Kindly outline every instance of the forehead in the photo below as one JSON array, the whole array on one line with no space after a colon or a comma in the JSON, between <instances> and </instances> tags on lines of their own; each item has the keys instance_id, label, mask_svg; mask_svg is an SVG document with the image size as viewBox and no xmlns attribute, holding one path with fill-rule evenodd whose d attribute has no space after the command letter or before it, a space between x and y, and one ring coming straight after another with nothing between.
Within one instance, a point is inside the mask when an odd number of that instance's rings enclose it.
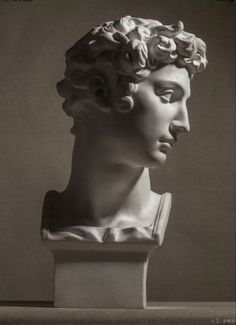
<instances>
[{"instance_id":1,"label":"forehead","mask_svg":"<svg viewBox=\"0 0 236 325\"><path fill-rule=\"evenodd\" d=\"M157 85L161 87L180 87L189 98L190 94L190 80L189 75L186 69L184 68L179 68L175 65L173 64L169 64L157 70L151 71L150 75L147 77L146 81L152 84L153 85Z\"/></svg>"}]
</instances>

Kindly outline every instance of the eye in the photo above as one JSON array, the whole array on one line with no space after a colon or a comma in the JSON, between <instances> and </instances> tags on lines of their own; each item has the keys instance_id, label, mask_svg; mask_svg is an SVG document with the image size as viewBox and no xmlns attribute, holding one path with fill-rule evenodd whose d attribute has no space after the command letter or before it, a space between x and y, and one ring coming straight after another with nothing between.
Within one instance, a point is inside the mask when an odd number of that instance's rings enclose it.
<instances>
[{"instance_id":1,"label":"eye","mask_svg":"<svg viewBox=\"0 0 236 325\"><path fill-rule=\"evenodd\" d=\"M157 94L160 98L162 103L170 103L172 99L173 93L174 95L174 90L172 89L163 89L165 90L161 90L157 92Z\"/></svg>"}]
</instances>

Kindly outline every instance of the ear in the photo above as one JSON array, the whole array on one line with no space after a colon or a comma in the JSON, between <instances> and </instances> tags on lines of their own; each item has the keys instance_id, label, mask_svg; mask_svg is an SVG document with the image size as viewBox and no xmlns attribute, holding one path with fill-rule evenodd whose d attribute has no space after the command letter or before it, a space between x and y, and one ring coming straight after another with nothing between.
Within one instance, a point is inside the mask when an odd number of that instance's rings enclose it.
<instances>
[{"instance_id":1,"label":"ear","mask_svg":"<svg viewBox=\"0 0 236 325\"><path fill-rule=\"evenodd\" d=\"M111 101L109 97L109 90L106 81L101 76L97 75L90 77L88 84L88 90L89 94L96 104L98 104L99 108L104 112L110 112L111 102Z\"/></svg>"},{"instance_id":2,"label":"ear","mask_svg":"<svg viewBox=\"0 0 236 325\"><path fill-rule=\"evenodd\" d=\"M134 106L134 102L132 96L124 96L115 102L115 105L116 111L120 113L121 114L125 114L130 113Z\"/></svg>"}]
</instances>

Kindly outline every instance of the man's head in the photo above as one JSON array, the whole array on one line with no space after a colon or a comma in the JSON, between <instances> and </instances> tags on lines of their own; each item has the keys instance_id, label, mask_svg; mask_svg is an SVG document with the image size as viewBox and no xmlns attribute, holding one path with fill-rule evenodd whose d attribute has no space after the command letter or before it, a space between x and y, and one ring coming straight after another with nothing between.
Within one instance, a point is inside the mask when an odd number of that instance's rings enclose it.
<instances>
[{"instance_id":1,"label":"man's head","mask_svg":"<svg viewBox=\"0 0 236 325\"><path fill-rule=\"evenodd\" d=\"M57 84L59 94L66 99L62 106L65 112L74 119L73 133L77 133L83 123L91 126L90 131L94 131L99 123L97 117L101 115L102 124L99 128L102 132L102 137L111 142L110 151L119 155L119 160L124 159L124 163L129 163L133 165L154 167L164 163L166 154L176 141L178 133L190 131L186 102L190 95L190 81L195 73L202 71L206 66L206 45L202 40L189 33L183 31L183 23L179 22L175 25L163 25L158 21L127 16L118 20L105 23L94 28L66 52L66 65L65 78Z\"/></svg>"},{"instance_id":2,"label":"man's head","mask_svg":"<svg viewBox=\"0 0 236 325\"><path fill-rule=\"evenodd\" d=\"M110 110L113 106L118 111L124 113L130 111L134 106L132 94L137 91L139 83L150 75L152 71L159 69L168 64L173 64L180 68L185 68L191 79L195 73L202 71L206 66L207 62L206 57L206 47L205 43L194 35L184 31L183 23L179 22L175 25L164 25L156 20L136 18L127 16L118 20L107 22L94 28L66 52L66 64L65 79L59 82L57 86L59 94L66 99L63 107L67 114L79 120L80 118L90 114L89 110L91 100L104 111Z\"/></svg>"}]
</instances>

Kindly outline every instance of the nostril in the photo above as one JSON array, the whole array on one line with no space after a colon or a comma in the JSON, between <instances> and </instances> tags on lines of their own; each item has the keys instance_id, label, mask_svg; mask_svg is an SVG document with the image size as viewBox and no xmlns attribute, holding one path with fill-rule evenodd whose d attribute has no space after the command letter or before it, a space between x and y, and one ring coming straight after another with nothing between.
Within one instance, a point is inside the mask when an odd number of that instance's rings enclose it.
<instances>
[{"instance_id":1,"label":"nostril","mask_svg":"<svg viewBox=\"0 0 236 325\"><path fill-rule=\"evenodd\" d=\"M190 126L188 122L186 125L181 124L183 123L177 122L179 123L175 122L177 123L172 123L170 126L170 131L172 135L174 134L178 135L177 134L185 132L188 133L190 132Z\"/></svg>"}]
</instances>

